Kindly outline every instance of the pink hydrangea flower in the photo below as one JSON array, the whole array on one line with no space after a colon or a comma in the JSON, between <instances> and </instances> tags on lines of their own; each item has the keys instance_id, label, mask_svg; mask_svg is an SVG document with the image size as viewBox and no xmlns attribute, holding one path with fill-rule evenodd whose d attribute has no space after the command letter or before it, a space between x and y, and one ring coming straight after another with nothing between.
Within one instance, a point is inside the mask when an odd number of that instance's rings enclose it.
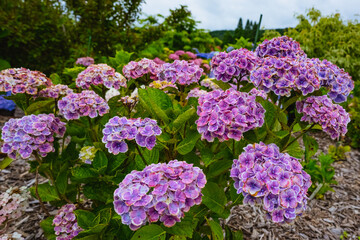
<instances>
[{"instance_id":1,"label":"pink hydrangea flower","mask_svg":"<svg viewBox=\"0 0 360 240\"><path fill-rule=\"evenodd\" d=\"M38 115L31 115L25 116L19 119L11 119L7 122L5 124L3 128L1 137L4 142L2 146L1 151L7 154L11 158L15 159L18 152L23 159L29 158L34 151L44 157L50 152L54 152L53 142L55 137L63 137L66 130L65 123L61 122L59 118L55 117L54 114L40 114Z\"/></svg>"},{"instance_id":2,"label":"pink hydrangea flower","mask_svg":"<svg viewBox=\"0 0 360 240\"><path fill-rule=\"evenodd\" d=\"M158 79L162 81L167 81L173 83L177 83L181 85L190 85L190 84L198 82L202 75L203 71L199 66L194 63L190 63L184 60L176 60L172 63L166 63L162 65L162 69L158 74Z\"/></svg>"},{"instance_id":3,"label":"pink hydrangea flower","mask_svg":"<svg viewBox=\"0 0 360 240\"><path fill-rule=\"evenodd\" d=\"M0 194L0 226L6 221L16 220L17 219L21 217L22 213L26 212L25 211L28 207L28 199L30 196L26 188L26 187L17 188L13 188L11 187L4 192Z\"/></svg>"},{"instance_id":4,"label":"pink hydrangea flower","mask_svg":"<svg viewBox=\"0 0 360 240\"><path fill-rule=\"evenodd\" d=\"M52 225L54 226L55 235L57 235L56 240L70 240L78 235L83 230L80 226L79 228L74 210L76 210L76 206L73 204L67 204L63 206L62 206L55 217L54 217Z\"/></svg>"},{"instance_id":5,"label":"pink hydrangea flower","mask_svg":"<svg viewBox=\"0 0 360 240\"><path fill-rule=\"evenodd\" d=\"M76 80L76 84L78 88L79 87L83 89L89 89L91 85L103 85L107 88L113 88L118 89L121 87L126 87L126 81L127 81L121 74L116 72L114 68L111 67L106 64L97 64L95 65L91 65L79 74Z\"/></svg>"},{"instance_id":6,"label":"pink hydrangea flower","mask_svg":"<svg viewBox=\"0 0 360 240\"><path fill-rule=\"evenodd\" d=\"M205 139L211 143L216 137L221 141L225 141L230 139L234 139L238 141L242 138L244 132L263 126L265 109L261 105L261 104L255 101L256 97L247 93L237 91L233 89L229 89L225 91L221 90L216 90L201 96L198 101L199 105L197 111L199 118L196 122L198 131L202 135L202 139Z\"/></svg>"},{"instance_id":7,"label":"pink hydrangea flower","mask_svg":"<svg viewBox=\"0 0 360 240\"><path fill-rule=\"evenodd\" d=\"M94 59L90 57L80 57L82 58L79 58L76 60L76 64L85 66L86 67L90 66L90 65L94 64Z\"/></svg>"},{"instance_id":8,"label":"pink hydrangea flower","mask_svg":"<svg viewBox=\"0 0 360 240\"><path fill-rule=\"evenodd\" d=\"M10 69L2 70L0 73L0 91L10 91L14 94L21 93L25 93L31 95L36 95L38 92L38 87L43 86L47 87L53 85L50 79L46 77L46 75L38 71L32 71L28 69L24 68L12 68Z\"/></svg>"},{"instance_id":9,"label":"pink hydrangea flower","mask_svg":"<svg viewBox=\"0 0 360 240\"><path fill-rule=\"evenodd\" d=\"M161 128L157 124L156 120L154 120L147 118L143 119L139 118L135 119L128 119L125 117L119 117L117 116L110 119L103 130L103 137L102 141L110 153L116 154L127 152L128 146L125 140L135 140L139 146L148 148L150 150L155 146L156 142L156 136L161 135Z\"/></svg>"},{"instance_id":10,"label":"pink hydrangea flower","mask_svg":"<svg viewBox=\"0 0 360 240\"><path fill-rule=\"evenodd\" d=\"M83 116L89 116L90 118L94 118L98 116L98 115L102 116L109 112L109 107L105 100L99 96L93 91L86 90L79 93L72 93L62 98L58 103L58 107L61 115L62 115L68 120L78 119Z\"/></svg>"},{"instance_id":11,"label":"pink hydrangea flower","mask_svg":"<svg viewBox=\"0 0 360 240\"><path fill-rule=\"evenodd\" d=\"M153 60L147 59L148 58L143 58L138 62L132 61L123 67L123 72L126 78L130 78L135 79L139 78L147 74L149 74L151 79L155 80L157 79L157 75L160 70L162 65L157 63Z\"/></svg>"},{"instance_id":12,"label":"pink hydrangea flower","mask_svg":"<svg viewBox=\"0 0 360 240\"><path fill-rule=\"evenodd\" d=\"M202 199L201 189L206 185L206 177L201 169L183 161L172 160L168 163L151 164L140 171L135 170L126 176L114 193L114 206L116 213L120 215L123 224L129 225L130 229L134 231L149 222L156 222L160 220L167 227L172 227L184 217L184 213L189 211L192 206L200 204Z\"/></svg>"},{"instance_id":13,"label":"pink hydrangea flower","mask_svg":"<svg viewBox=\"0 0 360 240\"><path fill-rule=\"evenodd\" d=\"M305 211L307 203L307 192L312 183L310 175L303 170L299 160L285 153L281 153L275 144L271 144L267 145L261 142L258 144L250 144L245 147L243 152L238 159L235 159L230 172L230 176L235 181L234 186L238 194L243 194L245 204L261 204L269 217L276 223L284 223L292 222L296 217L301 215Z\"/></svg>"},{"instance_id":14,"label":"pink hydrangea flower","mask_svg":"<svg viewBox=\"0 0 360 240\"><path fill-rule=\"evenodd\" d=\"M71 89L66 85L58 84L59 85L54 85L41 90L38 95L40 97L54 98L56 99L69 94L73 93L73 90Z\"/></svg>"},{"instance_id":15,"label":"pink hydrangea flower","mask_svg":"<svg viewBox=\"0 0 360 240\"><path fill-rule=\"evenodd\" d=\"M316 123L322 126L323 131L330 135L332 139L335 139L345 135L347 131L347 125L350 121L349 115L342 106L332 103L331 99L326 96L311 96L303 100L296 102L297 111L303 114L301 121L305 121L311 124Z\"/></svg>"}]
</instances>

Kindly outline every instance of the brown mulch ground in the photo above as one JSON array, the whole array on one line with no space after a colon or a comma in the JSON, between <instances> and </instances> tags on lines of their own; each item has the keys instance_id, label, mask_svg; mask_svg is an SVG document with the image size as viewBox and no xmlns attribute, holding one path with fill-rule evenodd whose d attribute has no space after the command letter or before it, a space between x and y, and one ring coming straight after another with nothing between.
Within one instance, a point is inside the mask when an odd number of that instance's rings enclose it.
<instances>
[{"instance_id":1,"label":"brown mulch ground","mask_svg":"<svg viewBox=\"0 0 360 240\"><path fill-rule=\"evenodd\" d=\"M345 230L348 235L348 239L357 239L360 235L360 152L356 150L352 150L349 154L347 160L334 163L336 173L335 177L339 184L332 186L336 192L329 192L325 194L323 199L313 199L308 202L308 209L302 217L297 218L293 224L283 226L274 224L266 219L259 207L254 207L242 205L233 208L231 216L225 221L232 229L242 229L244 235L244 239L339 239ZM22 234L25 239L44 239L39 223L44 217L37 200L30 198L30 206L24 215L19 219L11 224L6 232L9 233L16 231ZM28 173L29 165L23 160L15 160L7 169L0 172L0 192L6 191L10 186L25 186L29 187L33 186L35 182L35 178L33 173ZM326 136L326 134L314 134L319 142L319 149L326 153L329 144L335 144ZM9 117L0 116L0 127ZM52 214L56 214L53 210Z\"/></svg>"}]
</instances>

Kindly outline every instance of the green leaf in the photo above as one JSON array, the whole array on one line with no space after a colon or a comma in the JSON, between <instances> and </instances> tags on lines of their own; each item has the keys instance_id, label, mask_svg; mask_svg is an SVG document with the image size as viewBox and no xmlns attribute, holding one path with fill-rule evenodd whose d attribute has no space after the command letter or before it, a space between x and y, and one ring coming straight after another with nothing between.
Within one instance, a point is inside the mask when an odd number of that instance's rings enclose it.
<instances>
[{"instance_id":1,"label":"green leaf","mask_svg":"<svg viewBox=\"0 0 360 240\"><path fill-rule=\"evenodd\" d=\"M206 186L203 188L202 193L203 193L202 202L211 210L216 213L221 214L224 212L224 208L227 201L225 194L223 189L219 187L216 183L211 182L207 182Z\"/></svg>"},{"instance_id":2,"label":"green leaf","mask_svg":"<svg viewBox=\"0 0 360 240\"><path fill-rule=\"evenodd\" d=\"M100 150L97 151L92 164L95 169L100 173L104 173L106 169L108 164L108 160L104 152Z\"/></svg>"},{"instance_id":3,"label":"green leaf","mask_svg":"<svg viewBox=\"0 0 360 240\"><path fill-rule=\"evenodd\" d=\"M68 164L66 164L64 165L65 169L62 169L59 173L56 179L55 184L57 187L60 194L65 194L67 188L68 182Z\"/></svg>"},{"instance_id":4,"label":"green leaf","mask_svg":"<svg viewBox=\"0 0 360 240\"><path fill-rule=\"evenodd\" d=\"M114 171L118 169L117 168L121 166L121 165L127 158L126 154L121 153L117 155L116 156L109 160L107 172L110 174L114 172Z\"/></svg>"},{"instance_id":5,"label":"green leaf","mask_svg":"<svg viewBox=\"0 0 360 240\"><path fill-rule=\"evenodd\" d=\"M14 159L7 157L4 158L4 159L0 161L0 169L2 170L9 166L14 160Z\"/></svg>"},{"instance_id":6,"label":"green leaf","mask_svg":"<svg viewBox=\"0 0 360 240\"><path fill-rule=\"evenodd\" d=\"M184 126L185 122L192 118L192 117L196 115L196 111L195 108L191 107L191 108L187 110L183 113L178 116L174 121L173 124L173 131L176 132L183 126Z\"/></svg>"},{"instance_id":7,"label":"green leaf","mask_svg":"<svg viewBox=\"0 0 360 240\"><path fill-rule=\"evenodd\" d=\"M217 176L225 172L229 172L228 171L231 167L233 163L233 160L227 159L223 159L218 161L217 161L210 165L209 170L206 175L207 177L207 179L209 179L213 177Z\"/></svg>"},{"instance_id":8,"label":"green leaf","mask_svg":"<svg viewBox=\"0 0 360 240\"><path fill-rule=\"evenodd\" d=\"M289 131L284 130L280 130L280 131L274 133L277 137L281 139L285 137L289 134Z\"/></svg>"},{"instance_id":9,"label":"green leaf","mask_svg":"<svg viewBox=\"0 0 360 240\"><path fill-rule=\"evenodd\" d=\"M88 182L88 180L92 178L95 178L99 175L94 170L89 168L89 166L81 165L83 166L76 167L71 170L73 176L72 180L78 181L81 182Z\"/></svg>"},{"instance_id":10,"label":"green leaf","mask_svg":"<svg viewBox=\"0 0 360 240\"><path fill-rule=\"evenodd\" d=\"M51 240L55 240L56 238L55 232L54 230L54 226L52 225L54 217L52 216L41 221L40 224L41 228L42 228L47 239Z\"/></svg>"},{"instance_id":11,"label":"green leaf","mask_svg":"<svg viewBox=\"0 0 360 240\"><path fill-rule=\"evenodd\" d=\"M88 198L93 200L97 200L102 202L106 204L109 203L113 202L113 194L116 188L116 186L108 183L102 182L96 182L94 183L89 183L84 186L83 191L84 195Z\"/></svg>"},{"instance_id":12,"label":"green leaf","mask_svg":"<svg viewBox=\"0 0 360 240\"><path fill-rule=\"evenodd\" d=\"M163 229L168 233L174 235L183 236L187 237L191 239L193 234L194 229L197 225L198 221L198 219L193 219L192 217L188 216L185 217L185 218L180 221L182 222L177 222L173 227L169 228L165 226L163 226Z\"/></svg>"},{"instance_id":13,"label":"green leaf","mask_svg":"<svg viewBox=\"0 0 360 240\"><path fill-rule=\"evenodd\" d=\"M51 111L50 107L55 104L53 99L48 99L50 100L39 101L32 103L25 111L28 115L33 114L39 112L37 113L44 112L49 112Z\"/></svg>"},{"instance_id":14,"label":"green leaf","mask_svg":"<svg viewBox=\"0 0 360 240\"><path fill-rule=\"evenodd\" d=\"M151 224L143 227L136 231L131 240L165 240L166 233L160 226Z\"/></svg>"},{"instance_id":15,"label":"green leaf","mask_svg":"<svg viewBox=\"0 0 360 240\"><path fill-rule=\"evenodd\" d=\"M98 224L100 219L101 218L97 219L96 218L95 214L89 211L87 211L79 209L74 211L75 213L78 224L80 227L86 230L91 228Z\"/></svg>"},{"instance_id":16,"label":"green leaf","mask_svg":"<svg viewBox=\"0 0 360 240\"><path fill-rule=\"evenodd\" d=\"M162 91L158 89L152 88L149 88L145 89L138 89L139 99L144 108L154 116L161 120L165 123L169 123L169 118L165 112L166 109L172 108L172 104L171 100L167 94L166 94Z\"/></svg>"},{"instance_id":17,"label":"green leaf","mask_svg":"<svg viewBox=\"0 0 360 240\"><path fill-rule=\"evenodd\" d=\"M317 141L312 137L306 134L303 135L303 140L305 148L305 159L310 159L317 151L319 146L318 145Z\"/></svg>"},{"instance_id":18,"label":"green leaf","mask_svg":"<svg viewBox=\"0 0 360 240\"><path fill-rule=\"evenodd\" d=\"M111 208L105 208L103 209L98 213L97 218L99 218L99 222L102 224L109 224L110 220L111 220L112 210Z\"/></svg>"},{"instance_id":19,"label":"green leaf","mask_svg":"<svg viewBox=\"0 0 360 240\"><path fill-rule=\"evenodd\" d=\"M212 151L208 151L210 150L205 148L200 151L201 153L201 159L203 162L206 168L208 166L215 161L217 160L214 157L214 155Z\"/></svg>"},{"instance_id":20,"label":"green leaf","mask_svg":"<svg viewBox=\"0 0 360 240\"><path fill-rule=\"evenodd\" d=\"M59 196L58 195L54 186L50 186L49 183L45 183L43 184L39 184L38 187L38 191L39 195L44 202L60 200ZM37 196L35 194L35 186L30 188L30 191L33 196Z\"/></svg>"},{"instance_id":21,"label":"green leaf","mask_svg":"<svg viewBox=\"0 0 360 240\"><path fill-rule=\"evenodd\" d=\"M176 148L175 150L177 150L180 154L184 155L192 151L196 144L196 143L200 137L200 135L197 131L193 131L189 133L188 133L186 137L180 143Z\"/></svg>"},{"instance_id":22,"label":"green leaf","mask_svg":"<svg viewBox=\"0 0 360 240\"><path fill-rule=\"evenodd\" d=\"M212 239L215 240L222 240L224 239L223 234L222 228L219 223L214 221L215 220L208 220L206 217L206 220L207 222L210 227L212 234Z\"/></svg>"},{"instance_id":23,"label":"green leaf","mask_svg":"<svg viewBox=\"0 0 360 240\"><path fill-rule=\"evenodd\" d=\"M223 81L212 79L211 81L217 85L223 90L227 90L227 89L231 88L231 85L228 83L223 82Z\"/></svg>"},{"instance_id":24,"label":"green leaf","mask_svg":"<svg viewBox=\"0 0 360 240\"><path fill-rule=\"evenodd\" d=\"M53 84L58 85L56 84L61 84L62 82L60 76L56 73L52 73L50 76L50 78Z\"/></svg>"},{"instance_id":25,"label":"green leaf","mask_svg":"<svg viewBox=\"0 0 360 240\"><path fill-rule=\"evenodd\" d=\"M304 155L304 151L301 148L298 142L299 141L295 141L295 142L288 146L285 151L286 152L290 155L296 158L302 159ZM290 142L291 141L295 138L291 137L293 138L290 138Z\"/></svg>"},{"instance_id":26,"label":"green leaf","mask_svg":"<svg viewBox=\"0 0 360 240\"><path fill-rule=\"evenodd\" d=\"M9 62L3 59L0 59L0 71L6 69L10 68L11 66Z\"/></svg>"},{"instance_id":27,"label":"green leaf","mask_svg":"<svg viewBox=\"0 0 360 240\"><path fill-rule=\"evenodd\" d=\"M276 119L275 117L276 115L276 107L275 109L274 104L266 100L263 100L261 103L265 110L266 110L265 115L265 122L269 128L270 129L272 129Z\"/></svg>"},{"instance_id":28,"label":"green leaf","mask_svg":"<svg viewBox=\"0 0 360 240\"><path fill-rule=\"evenodd\" d=\"M232 205L237 205L241 204L243 200L243 196L242 194L238 194L236 189L235 189L233 184L231 184L230 189L230 196L232 203Z\"/></svg>"}]
</instances>

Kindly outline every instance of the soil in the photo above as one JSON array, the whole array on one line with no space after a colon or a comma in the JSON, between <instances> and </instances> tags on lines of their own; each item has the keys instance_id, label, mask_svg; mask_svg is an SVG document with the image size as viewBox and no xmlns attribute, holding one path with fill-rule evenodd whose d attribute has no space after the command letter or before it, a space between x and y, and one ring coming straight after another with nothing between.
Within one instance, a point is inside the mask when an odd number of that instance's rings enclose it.
<instances>
[{"instance_id":1,"label":"soil","mask_svg":"<svg viewBox=\"0 0 360 240\"><path fill-rule=\"evenodd\" d=\"M360 235L360 152L357 150L352 150L348 155L347 159L343 161L338 161L333 164L336 172L335 179L339 184L332 186L335 192L327 192L322 199L312 198L308 203L308 208L302 217L298 217L292 224L286 225L281 225L275 224L265 218L260 206L255 206L240 205L233 208L230 217L224 222L234 230L242 230L244 235L244 239L339 239L346 231L347 235L347 239L357 239ZM26 240L39 239L44 239L43 232L39 225L40 221L46 218L40 207L39 202L35 199L31 197L29 207L21 218L9 224L6 233L19 232ZM33 186L35 182L35 173L28 173L29 165L25 160L17 159L9 167L0 172L0 192L6 191L10 187ZM319 133L314 135L319 142L319 151L327 152L328 146L335 143L323 133ZM0 116L0 126L11 117ZM46 207L51 210L52 215L56 215L56 210L49 205ZM40 179L40 183L46 181L45 179ZM18 114L15 116L22 116Z\"/></svg>"}]
</instances>

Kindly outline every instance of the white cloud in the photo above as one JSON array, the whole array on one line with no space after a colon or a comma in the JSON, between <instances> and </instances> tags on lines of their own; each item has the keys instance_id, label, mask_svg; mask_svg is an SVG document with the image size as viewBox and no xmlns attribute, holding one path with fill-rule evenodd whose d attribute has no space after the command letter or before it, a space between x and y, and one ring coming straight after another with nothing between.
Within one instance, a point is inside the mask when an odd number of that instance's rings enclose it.
<instances>
[{"instance_id":1,"label":"white cloud","mask_svg":"<svg viewBox=\"0 0 360 240\"><path fill-rule=\"evenodd\" d=\"M235 29L240 17L245 21L249 19L253 21L258 21L260 14L263 14L262 25L266 28L279 28L292 27L296 26L297 22L294 14L305 14L306 9L313 7L320 10L323 16L339 12L344 20L350 20L359 19L358 15L360 12L360 1L358 0L271 0L192 0L146 0L142 7L144 13L152 15L160 13L165 16L169 15L169 9L174 9L182 5L187 5L189 10L191 11L196 20L201 21L198 27L211 30Z\"/></svg>"}]
</instances>

